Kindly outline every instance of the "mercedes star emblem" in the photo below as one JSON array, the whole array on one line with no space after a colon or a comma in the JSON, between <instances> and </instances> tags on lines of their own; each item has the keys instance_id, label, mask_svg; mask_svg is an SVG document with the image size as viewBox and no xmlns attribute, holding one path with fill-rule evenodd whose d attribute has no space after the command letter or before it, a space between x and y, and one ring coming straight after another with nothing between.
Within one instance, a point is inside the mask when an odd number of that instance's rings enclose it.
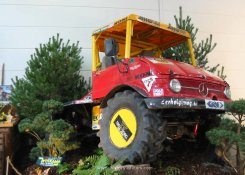
<instances>
[{"instance_id":1,"label":"mercedes star emblem","mask_svg":"<svg viewBox=\"0 0 245 175\"><path fill-rule=\"evenodd\" d=\"M206 96L208 93L208 88L206 84L205 83L201 83L199 86L199 93L204 96Z\"/></svg>"}]
</instances>

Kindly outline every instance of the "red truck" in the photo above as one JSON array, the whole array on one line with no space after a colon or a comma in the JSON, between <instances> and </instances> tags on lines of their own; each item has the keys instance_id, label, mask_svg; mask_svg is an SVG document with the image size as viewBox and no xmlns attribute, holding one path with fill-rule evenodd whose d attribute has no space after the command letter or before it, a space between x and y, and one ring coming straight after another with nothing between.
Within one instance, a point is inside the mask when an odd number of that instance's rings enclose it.
<instances>
[{"instance_id":1,"label":"red truck","mask_svg":"<svg viewBox=\"0 0 245 175\"><path fill-rule=\"evenodd\" d=\"M97 134L100 138L100 146L109 157L116 160L121 159L125 159L132 163L142 163L154 161L157 155L162 151L163 147L162 143L167 137L171 139L178 139L184 136L196 140L204 138L206 131L218 124L218 114L225 113L225 103L229 103L231 97L229 84L220 78L196 66L196 63L191 40L189 33L180 29L140 16L132 14L113 23L96 30L92 35L92 90L87 95L80 99L66 104L68 107L73 105L71 115L74 115L74 111L81 111L77 113L84 118L87 122L82 122L88 124L95 130L99 130ZM169 59L162 57L164 50L185 42L186 42L189 49L191 65L189 64Z\"/></svg>"}]
</instances>

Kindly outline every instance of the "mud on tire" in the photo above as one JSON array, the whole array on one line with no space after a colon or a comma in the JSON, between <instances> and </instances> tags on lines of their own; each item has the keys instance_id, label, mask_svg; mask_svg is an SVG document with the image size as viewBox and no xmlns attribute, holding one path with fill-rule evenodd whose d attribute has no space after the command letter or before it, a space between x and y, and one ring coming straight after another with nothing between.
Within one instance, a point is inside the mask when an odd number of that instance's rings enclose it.
<instances>
[{"instance_id":1,"label":"mud on tire","mask_svg":"<svg viewBox=\"0 0 245 175\"><path fill-rule=\"evenodd\" d=\"M116 160L123 159L133 164L136 163L146 163L151 162L155 160L157 155L163 150L162 143L165 140L166 136L164 129L166 124L166 122L161 119L157 116L157 112L153 110L149 110L146 106L144 100L140 95L135 92L128 90L116 93L114 97L107 101L107 107L103 109L102 118L99 122L101 128L97 135L100 137L100 142L99 147L102 147L106 155L112 159ZM110 127L113 125L112 120L114 120L116 113L122 109L130 110L134 114L136 121L136 131L133 139L130 144L123 147L119 147L113 143L110 134L111 134ZM130 123L125 123L126 127Z\"/></svg>"}]
</instances>

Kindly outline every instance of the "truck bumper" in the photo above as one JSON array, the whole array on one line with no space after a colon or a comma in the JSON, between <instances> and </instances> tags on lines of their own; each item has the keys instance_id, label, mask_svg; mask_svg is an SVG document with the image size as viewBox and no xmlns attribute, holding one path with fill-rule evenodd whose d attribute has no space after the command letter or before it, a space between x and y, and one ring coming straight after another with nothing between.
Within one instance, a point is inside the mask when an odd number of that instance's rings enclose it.
<instances>
[{"instance_id":1,"label":"truck bumper","mask_svg":"<svg viewBox=\"0 0 245 175\"><path fill-rule=\"evenodd\" d=\"M161 98L146 98L145 100L146 104L149 109L188 109L213 110L223 112L225 112L225 102L223 101L212 100L204 99L186 98L176 98L168 97L165 97Z\"/></svg>"}]
</instances>

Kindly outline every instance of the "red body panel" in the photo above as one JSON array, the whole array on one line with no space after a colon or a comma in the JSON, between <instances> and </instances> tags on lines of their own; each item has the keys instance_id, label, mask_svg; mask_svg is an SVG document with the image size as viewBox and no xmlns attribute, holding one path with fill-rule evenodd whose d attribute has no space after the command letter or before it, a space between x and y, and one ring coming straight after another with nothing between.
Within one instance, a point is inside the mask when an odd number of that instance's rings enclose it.
<instances>
[{"instance_id":1,"label":"red body panel","mask_svg":"<svg viewBox=\"0 0 245 175\"><path fill-rule=\"evenodd\" d=\"M92 96L93 100L98 100L103 98L111 91L115 88L122 85L136 87L142 90L146 93L148 97L175 97L188 98L211 99L226 101L231 101L226 98L223 92L226 86L230 86L226 82L221 79L202 69L194 67L188 64L167 59L150 57L136 57L129 59L124 59L123 62L128 64L128 70L126 73L126 66L119 62L118 63L118 67L116 64L111 66L104 70L93 72L93 79ZM179 93L175 93L170 90L169 85L169 81L174 78L178 79L182 85L182 89ZM202 96L199 92L199 87L202 82L206 84L209 90L208 96ZM119 68L121 71L120 73Z\"/></svg>"}]
</instances>

